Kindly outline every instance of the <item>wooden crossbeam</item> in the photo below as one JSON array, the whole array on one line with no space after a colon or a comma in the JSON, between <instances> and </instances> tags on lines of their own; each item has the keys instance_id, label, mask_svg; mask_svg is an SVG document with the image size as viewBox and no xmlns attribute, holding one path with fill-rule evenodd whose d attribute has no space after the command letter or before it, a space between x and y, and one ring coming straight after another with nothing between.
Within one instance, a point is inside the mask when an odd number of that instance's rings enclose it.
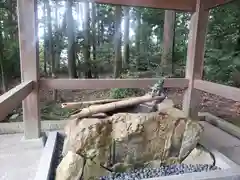
<instances>
[{"instance_id":1,"label":"wooden crossbeam","mask_svg":"<svg viewBox=\"0 0 240 180\"><path fill-rule=\"evenodd\" d=\"M195 0L88 0L89 2L93 2L107 4L118 5L135 6L153 8L157 8L173 10L190 11L195 11ZM80 1L86 1L84 0L77 0Z\"/></svg>"},{"instance_id":2,"label":"wooden crossbeam","mask_svg":"<svg viewBox=\"0 0 240 180\"><path fill-rule=\"evenodd\" d=\"M195 80L194 83L194 88L199 90L213 94L229 99L236 101L240 101L240 89L238 88L228 86L215 83L207 81L201 80Z\"/></svg>"},{"instance_id":3,"label":"wooden crossbeam","mask_svg":"<svg viewBox=\"0 0 240 180\"><path fill-rule=\"evenodd\" d=\"M24 82L14 88L10 90L6 93L0 96L0 121L1 121L15 108L32 92L33 88L33 81L26 81L28 82Z\"/></svg>"},{"instance_id":4,"label":"wooden crossbeam","mask_svg":"<svg viewBox=\"0 0 240 180\"><path fill-rule=\"evenodd\" d=\"M41 79L40 82L40 88L68 90L79 89L102 89L121 88L146 88L153 85L155 83L160 79L156 78L147 78L145 79ZM167 87L186 88L188 85L188 80L183 78L170 78L165 80L165 82L164 86Z\"/></svg>"}]
</instances>

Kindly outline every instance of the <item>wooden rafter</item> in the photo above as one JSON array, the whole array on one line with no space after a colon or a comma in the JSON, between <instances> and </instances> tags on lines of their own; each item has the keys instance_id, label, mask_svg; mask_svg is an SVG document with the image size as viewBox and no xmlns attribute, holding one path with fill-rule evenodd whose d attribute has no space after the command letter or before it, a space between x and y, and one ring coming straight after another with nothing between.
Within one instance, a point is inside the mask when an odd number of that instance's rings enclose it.
<instances>
[{"instance_id":1,"label":"wooden rafter","mask_svg":"<svg viewBox=\"0 0 240 180\"><path fill-rule=\"evenodd\" d=\"M156 8L173 10L190 11L188 12L195 11L197 2L197 0L88 0L89 2L93 2L107 4L117 5L136 6L143 7ZM204 9L209 9L222 5L226 4L235 0L202 0L204 3ZM78 1L86 1L84 0L75 0Z\"/></svg>"},{"instance_id":2,"label":"wooden rafter","mask_svg":"<svg viewBox=\"0 0 240 180\"><path fill-rule=\"evenodd\" d=\"M136 6L142 7L157 8L175 10L190 11L194 11L195 9L195 0L89 0L89 2L94 2L108 4L117 5ZM81 1L83 0L78 0Z\"/></svg>"}]
</instances>

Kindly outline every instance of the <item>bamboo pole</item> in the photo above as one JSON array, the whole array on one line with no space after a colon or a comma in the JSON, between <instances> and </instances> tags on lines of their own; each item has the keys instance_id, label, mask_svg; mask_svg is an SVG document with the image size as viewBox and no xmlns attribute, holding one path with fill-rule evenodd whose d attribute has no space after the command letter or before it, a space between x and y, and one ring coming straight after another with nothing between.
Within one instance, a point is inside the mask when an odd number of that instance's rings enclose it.
<instances>
[{"instance_id":1,"label":"bamboo pole","mask_svg":"<svg viewBox=\"0 0 240 180\"><path fill-rule=\"evenodd\" d=\"M79 118L77 119L85 118L97 113L104 113L115 110L121 108L129 107L140 104L146 102L158 100L156 101L163 101L165 98L165 96L157 96L153 97L149 95L144 95L146 96L136 97L132 98L115 102L105 104L97 105L93 105L89 107L82 109L82 111L81 112L74 115L73 118Z\"/></svg>"},{"instance_id":2,"label":"bamboo pole","mask_svg":"<svg viewBox=\"0 0 240 180\"><path fill-rule=\"evenodd\" d=\"M89 105L104 104L114 102L116 102L121 100L123 99L104 99L102 100L86 101L76 102L72 102L62 103L61 106L63 108L67 108L71 109L80 108L84 105Z\"/></svg>"}]
</instances>

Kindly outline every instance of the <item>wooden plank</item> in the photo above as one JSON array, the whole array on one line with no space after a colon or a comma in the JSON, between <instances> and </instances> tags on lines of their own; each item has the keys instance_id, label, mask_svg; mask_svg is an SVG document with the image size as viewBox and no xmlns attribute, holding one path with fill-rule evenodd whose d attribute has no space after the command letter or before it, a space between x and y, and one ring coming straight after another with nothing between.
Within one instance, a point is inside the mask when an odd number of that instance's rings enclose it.
<instances>
[{"instance_id":1,"label":"wooden plank","mask_svg":"<svg viewBox=\"0 0 240 180\"><path fill-rule=\"evenodd\" d=\"M175 24L175 19L176 15L175 11L171 10L165 10L164 28L163 43L163 51L161 61L161 65L163 68L163 72L168 75L171 75L172 73L172 61L174 46L174 42Z\"/></svg>"},{"instance_id":2,"label":"wooden plank","mask_svg":"<svg viewBox=\"0 0 240 180\"><path fill-rule=\"evenodd\" d=\"M206 4L204 5L204 9L211 9L222 5L235 1L233 0L206 0Z\"/></svg>"},{"instance_id":3,"label":"wooden plank","mask_svg":"<svg viewBox=\"0 0 240 180\"><path fill-rule=\"evenodd\" d=\"M34 81L34 89L30 95L23 101L23 115L25 130L25 139L39 138L40 134L40 129L39 106L39 97L38 88L39 72L38 46L37 25L36 21L37 17L37 0L18 0L17 3L18 18L19 36L20 51L21 73L21 77L23 82L30 80Z\"/></svg>"},{"instance_id":4,"label":"wooden plank","mask_svg":"<svg viewBox=\"0 0 240 180\"><path fill-rule=\"evenodd\" d=\"M107 4L117 5L136 6L142 7L157 8L173 10L192 11L196 10L195 9L195 0L89 0L89 2L93 2ZM82 1L84 0L80 0L78 1Z\"/></svg>"},{"instance_id":5,"label":"wooden plank","mask_svg":"<svg viewBox=\"0 0 240 180\"><path fill-rule=\"evenodd\" d=\"M199 112L198 114L199 116L204 118L204 120L213 125L214 126L215 126L226 132L231 135L239 139L240 139L240 129L239 127L234 125L235 124L230 123L227 121L218 117L217 117L210 113L206 112Z\"/></svg>"},{"instance_id":6,"label":"wooden plank","mask_svg":"<svg viewBox=\"0 0 240 180\"><path fill-rule=\"evenodd\" d=\"M5 117L15 108L21 103L23 99L24 99L32 92L33 88L33 81L27 81L23 83L22 83L19 85L0 96L0 121L4 120Z\"/></svg>"},{"instance_id":7,"label":"wooden plank","mask_svg":"<svg viewBox=\"0 0 240 180\"><path fill-rule=\"evenodd\" d=\"M213 94L229 99L236 101L240 101L240 89L238 88L228 86L215 83L214 83L207 81L199 80L195 80L194 83L194 88L198 89L199 90Z\"/></svg>"},{"instance_id":8,"label":"wooden plank","mask_svg":"<svg viewBox=\"0 0 240 180\"><path fill-rule=\"evenodd\" d=\"M194 119L198 118L198 109L200 97L199 92L193 88L193 83L195 78L200 79L202 78L203 67L204 57L204 49L206 33L207 29L208 19L209 12L203 9L203 0L197 0L196 11L196 12L192 14L190 27L189 38L187 57L186 70L185 78L189 79L189 83L188 88L185 93L183 103L183 109L186 115Z\"/></svg>"},{"instance_id":9,"label":"wooden plank","mask_svg":"<svg viewBox=\"0 0 240 180\"><path fill-rule=\"evenodd\" d=\"M67 90L86 89L101 89L122 88L147 88L151 86L159 80L158 78L148 78L144 79L41 79L40 82L40 88L55 89L59 89L63 90L63 89ZM188 80L183 78L170 78L165 80L165 82L164 86L167 87L186 88L188 84Z\"/></svg>"}]
</instances>

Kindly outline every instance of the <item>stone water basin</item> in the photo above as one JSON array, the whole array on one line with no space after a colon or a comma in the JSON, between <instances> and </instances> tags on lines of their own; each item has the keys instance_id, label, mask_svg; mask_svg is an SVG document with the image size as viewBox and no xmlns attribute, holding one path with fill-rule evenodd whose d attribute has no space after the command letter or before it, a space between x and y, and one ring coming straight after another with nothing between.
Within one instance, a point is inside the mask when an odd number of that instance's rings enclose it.
<instances>
[{"instance_id":1,"label":"stone water basin","mask_svg":"<svg viewBox=\"0 0 240 180\"><path fill-rule=\"evenodd\" d=\"M152 178L150 178L154 180L159 179L159 180L164 179L200 179L215 179L224 180L229 178L233 178L240 179L240 171L239 166L222 154L216 150L212 148L207 147L207 145L200 144L192 150L182 162L182 164L175 164L171 166L167 166L163 167L158 164L156 166L157 170L153 170L153 168L151 163L151 169L141 168L140 170L145 173L146 171L149 175L153 171L155 173L161 171L161 176ZM56 175L56 170L63 157L62 156L62 152L64 152L63 146L65 137L66 137L64 133L56 132L50 132L48 137L40 163L39 167L39 171L37 172L35 180L54 180ZM128 176L128 174L122 175L124 174L119 175L115 176L98 178L97 179L105 180L112 179L116 180L129 179L146 179L146 177L154 177L152 176L138 176L138 178ZM183 137L187 138L185 143L191 143L191 141L198 138L197 133L195 139L193 136L196 130L187 131L191 133L185 133ZM174 109L174 111L170 111L171 113L174 112L174 115L171 117L184 118L179 110ZM176 173L172 173L172 169L180 168L182 172L187 172L179 175L175 175ZM140 111L142 112L148 111L148 107L144 106ZM71 178L63 178L60 180L76 180L70 177ZM187 153L186 148L183 148L183 155ZM198 169L204 169L204 171L198 173ZM82 126L80 123L78 127L80 130ZM72 157L77 155L74 152ZM67 162L67 164L71 165L71 162ZM136 112L139 113L139 107ZM173 136L177 139L179 136ZM157 147L162 148L159 144ZM132 123L132 120L128 121ZM73 128L76 128L74 124ZM171 139L170 135L168 139ZM182 148L178 150L182 151ZM187 150L191 150L188 147ZM164 173L169 171L170 173ZM85 178L84 180L90 180ZM183 147L184 142L181 146ZM174 153L175 151L169 152ZM184 133L180 131L180 133ZM71 160L71 154L70 157ZM138 174L140 173L136 172Z\"/></svg>"},{"instance_id":2,"label":"stone water basin","mask_svg":"<svg viewBox=\"0 0 240 180\"><path fill-rule=\"evenodd\" d=\"M178 175L176 175L154 178L150 178L156 180L177 180L182 179L186 180L187 179L205 180L220 179L218 180L236 179L236 180L240 179L240 171L239 166L225 156L221 153L216 150L212 149L209 150L201 145L195 148L183 162L183 163L187 165L204 164L214 164L222 170L218 170L206 172L196 172ZM64 134L59 132L50 132L41 158L38 171L36 174L35 180L55 180L55 173L56 169L62 158L61 152L63 148Z\"/></svg>"}]
</instances>

